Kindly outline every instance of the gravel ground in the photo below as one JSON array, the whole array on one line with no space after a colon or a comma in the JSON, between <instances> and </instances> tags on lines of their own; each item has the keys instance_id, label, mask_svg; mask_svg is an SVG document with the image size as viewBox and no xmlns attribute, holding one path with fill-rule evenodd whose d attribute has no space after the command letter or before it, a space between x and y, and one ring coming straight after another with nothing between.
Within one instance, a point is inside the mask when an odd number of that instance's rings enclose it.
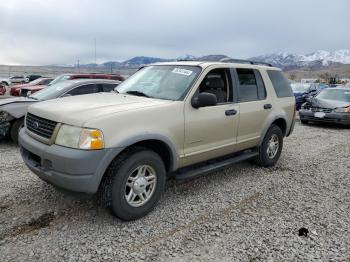
<instances>
[{"instance_id":1,"label":"gravel ground","mask_svg":"<svg viewBox=\"0 0 350 262\"><path fill-rule=\"evenodd\" d=\"M249 162L241 163L226 169L186 183L180 184L170 181L164 196L155 210L147 216L137 221L125 223L113 217L105 209L98 208L94 199L85 199L64 195L40 180L27 169L22 162L17 148L9 142L0 142L0 261L21 261L25 260L58 261L125 261L129 260L182 261L282 261L286 260L301 261L317 260L328 261L350 261L350 129L338 128L318 125L310 126L301 126L298 122L293 135L285 140L284 149L280 160L274 168L260 168ZM309 232L307 236L298 236L299 228L306 228Z\"/></svg>"}]
</instances>

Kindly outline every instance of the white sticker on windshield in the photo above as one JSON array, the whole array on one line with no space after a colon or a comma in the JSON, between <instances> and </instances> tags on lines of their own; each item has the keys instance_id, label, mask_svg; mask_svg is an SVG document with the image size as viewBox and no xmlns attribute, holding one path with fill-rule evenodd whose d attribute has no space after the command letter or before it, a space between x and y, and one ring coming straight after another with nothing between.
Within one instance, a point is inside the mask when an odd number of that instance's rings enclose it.
<instances>
[{"instance_id":1,"label":"white sticker on windshield","mask_svg":"<svg viewBox=\"0 0 350 262\"><path fill-rule=\"evenodd\" d=\"M175 68L171 71L174 73L183 75L187 76L190 76L193 72L194 71L179 68Z\"/></svg>"}]
</instances>

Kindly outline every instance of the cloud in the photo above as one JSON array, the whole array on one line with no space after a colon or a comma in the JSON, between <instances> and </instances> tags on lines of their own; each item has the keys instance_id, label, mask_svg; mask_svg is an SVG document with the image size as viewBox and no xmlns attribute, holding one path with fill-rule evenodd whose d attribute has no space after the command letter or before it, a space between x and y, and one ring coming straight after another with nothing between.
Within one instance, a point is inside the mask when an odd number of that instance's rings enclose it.
<instances>
[{"instance_id":1,"label":"cloud","mask_svg":"<svg viewBox=\"0 0 350 262\"><path fill-rule=\"evenodd\" d=\"M239 58L245 58L261 54L279 51L305 53L320 49L330 50L349 48L350 38L347 27L350 23L348 12L350 5L348 0L329 1L325 0L314 1L308 0L265 0L235 0L150 0L146 1L134 0L77 0L73 1L65 0L8 0L0 3L0 64L10 63L15 64L32 64L75 63L78 59L83 63L94 62L94 38L97 42L97 56L99 62L110 60L123 60L138 55L145 55L163 57L175 57L187 54L199 55L214 54L225 54Z\"/></svg>"}]
</instances>

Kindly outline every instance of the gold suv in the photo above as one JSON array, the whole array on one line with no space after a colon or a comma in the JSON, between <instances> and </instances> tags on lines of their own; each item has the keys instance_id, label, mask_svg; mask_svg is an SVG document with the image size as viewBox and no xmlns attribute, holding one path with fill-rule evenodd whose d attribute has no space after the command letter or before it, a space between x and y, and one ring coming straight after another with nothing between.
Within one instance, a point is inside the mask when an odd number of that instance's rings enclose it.
<instances>
[{"instance_id":1,"label":"gold suv","mask_svg":"<svg viewBox=\"0 0 350 262\"><path fill-rule=\"evenodd\" d=\"M279 160L283 144L283 138L291 133L294 125L295 101L289 82L278 68L249 61L226 60L221 62L209 62L191 61L154 64L144 67L116 88L114 92L68 97L37 103L29 107L25 122L25 127L21 130L19 139L23 160L30 169L42 179L58 187L71 191L93 194L98 193L100 197L116 216L124 220L136 219L145 215L155 206L163 191L167 177L173 177L178 180L189 179L253 157L260 166L272 166Z\"/></svg>"}]
</instances>

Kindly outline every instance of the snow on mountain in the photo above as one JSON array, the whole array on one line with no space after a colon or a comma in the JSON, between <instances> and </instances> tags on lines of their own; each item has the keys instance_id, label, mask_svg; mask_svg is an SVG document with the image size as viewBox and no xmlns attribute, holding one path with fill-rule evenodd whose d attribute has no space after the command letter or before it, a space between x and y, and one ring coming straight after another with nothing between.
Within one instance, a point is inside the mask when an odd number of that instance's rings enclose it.
<instances>
[{"instance_id":1,"label":"snow on mountain","mask_svg":"<svg viewBox=\"0 0 350 262\"><path fill-rule=\"evenodd\" d=\"M282 52L278 53L274 53L250 58L252 60L269 63L276 66L288 69L293 68L312 66L327 66L333 63L350 64L350 50L342 49L331 52L322 50L315 51L315 52L304 55Z\"/></svg>"}]
</instances>

